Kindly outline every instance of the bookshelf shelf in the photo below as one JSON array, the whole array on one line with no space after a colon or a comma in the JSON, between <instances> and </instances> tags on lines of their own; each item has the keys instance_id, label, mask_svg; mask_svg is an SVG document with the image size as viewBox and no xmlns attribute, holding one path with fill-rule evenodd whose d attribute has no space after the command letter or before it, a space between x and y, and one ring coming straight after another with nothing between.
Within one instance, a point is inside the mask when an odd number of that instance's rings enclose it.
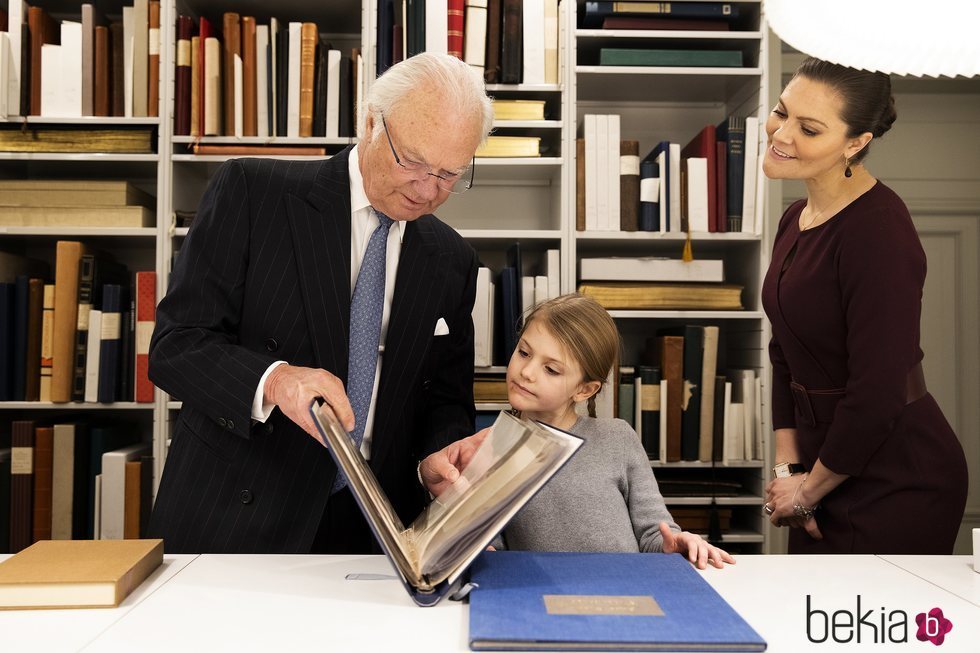
<instances>
[{"instance_id":1,"label":"bookshelf shelf","mask_svg":"<svg viewBox=\"0 0 980 653\"><path fill-rule=\"evenodd\" d=\"M103 153L65 153L43 152L0 152L0 160L45 161L57 161L87 163L100 162L124 162L157 164L161 157L157 154L125 154Z\"/></svg>"},{"instance_id":2,"label":"bookshelf shelf","mask_svg":"<svg viewBox=\"0 0 980 653\"><path fill-rule=\"evenodd\" d=\"M249 155L237 154L215 155L175 154L170 159L175 163L220 163L231 159L242 158L263 158L283 160L303 160L325 158L330 158L319 155Z\"/></svg>"},{"instance_id":3,"label":"bookshelf shelf","mask_svg":"<svg viewBox=\"0 0 980 653\"><path fill-rule=\"evenodd\" d=\"M486 89L491 95L501 92L512 92L514 91L524 93L554 93L563 91L562 84L487 84Z\"/></svg>"},{"instance_id":4,"label":"bookshelf shelf","mask_svg":"<svg viewBox=\"0 0 980 653\"><path fill-rule=\"evenodd\" d=\"M317 137L249 137L208 136L204 137L182 136L175 136L170 140L175 144L192 144L196 143L207 144L239 145L333 145L346 146L357 142L356 137L331 138Z\"/></svg>"},{"instance_id":5,"label":"bookshelf shelf","mask_svg":"<svg viewBox=\"0 0 980 653\"><path fill-rule=\"evenodd\" d=\"M504 230L496 229L458 229L459 234L469 241L479 241L484 245L508 245L516 241L547 240L560 240L561 232L557 230L526 230L508 229Z\"/></svg>"},{"instance_id":6,"label":"bookshelf shelf","mask_svg":"<svg viewBox=\"0 0 980 653\"><path fill-rule=\"evenodd\" d=\"M67 117L33 116L21 117L0 118L0 124L59 125L74 125L87 127L146 126L154 126L160 123L159 118L109 117L96 117L92 116L78 117Z\"/></svg>"},{"instance_id":7,"label":"bookshelf shelf","mask_svg":"<svg viewBox=\"0 0 980 653\"><path fill-rule=\"evenodd\" d=\"M699 320L758 320L766 318L762 311L682 311L660 310L610 310L609 312L615 319L676 319Z\"/></svg>"},{"instance_id":8,"label":"bookshelf shelf","mask_svg":"<svg viewBox=\"0 0 980 653\"><path fill-rule=\"evenodd\" d=\"M648 232L638 231L634 232L614 231L583 231L577 232L576 236L579 241L600 241L617 243L622 242L651 241L662 241L682 244L688 238L684 232ZM720 241L731 242L754 242L762 240L761 234L737 233L715 233L693 232L690 239L695 243Z\"/></svg>"},{"instance_id":9,"label":"bookshelf shelf","mask_svg":"<svg viewBox=\"0 0 980 653\"><path fill-rule=\"evenodd\" d=\"M652 468L657 469L661 468L678 469L710 469L713 467L720 470L727 469L762 468L765 462L758 460L730 461L726 463L718 462L713 463L697 461L684 461L668 463L652 460L650 462Z\"/></svg>"},{"instance_id":10,"label":"bookshelf shelf","mask_svg":"<svg viewBox=\"0 0 980 653\"><path fill-rule=\"evenodd\" d=\"M577 29L575 37L581 41L594 41L601 43L606 41L654 39L673 40L697 40L701 41L734 40L757 41L762 38L762 31L699 31L677 30L615 30L593 29Z\"/></svg>"},{"instance_id":11,"label":"bookshelf shelf","mask_svg":"<svg viewBox=\"0 0 980 653\"><path fill-rule=\"evenodd\" d=\"M517 120L495 120L493 124L494 129L560 129L564 126L561 120L527 120L523 121Z\"/></svg>"},{"instance_id":12,"label":"bookshelf shelf","mask_svg":"<svg viewBox=\"0 0 980 653\"><path fill-rule=\"evenodd\" d=\"M743 91L746 81L761 78L763 72L762 68L704 68L597 66L576 66L577 90L580 100L590 100L604 98L610 101L621 102L651 101L713 103L730 101Z\"/></svg>"},{"instance_id":13,"label":"bookshelf shelf","mask_svg":"<svg viewBox=\"0 0 980 653\"><path fill-rule=\"evenodd\" d=\"M88 227L36 227L0 226L0 234L15 236L60 237L112 237L135 238L156 238L157 231L155 227L136 228L110 228Z\"/></svg>"},{"instance_id":14,"label":"bookshelf shelf","mask_svg":"<svg viewBox=\"0 0 980 653\"><path fill-rule=\"evenodd\" d=\"M111 403L92 403L70 402L62 403L15 401L0 402L0 410L22 410L73 411L77 410L94 411L114 410L125 411L154 411L155 404L151 403L119 402Z\"/></svg>"}]
</instances>

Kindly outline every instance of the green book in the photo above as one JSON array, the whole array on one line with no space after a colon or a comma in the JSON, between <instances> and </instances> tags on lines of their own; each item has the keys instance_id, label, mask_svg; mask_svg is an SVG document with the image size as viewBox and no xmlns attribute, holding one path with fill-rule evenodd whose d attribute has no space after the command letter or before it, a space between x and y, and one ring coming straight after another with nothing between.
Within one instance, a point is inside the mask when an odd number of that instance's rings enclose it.
<instances>
[{"instance_id":1,"label":"green book","mask_svg":"<svg viewBox=\"0 0 980 653\"><path fill-rule=\"evenodd\" d=\"M609 66L650 66L739 67L743 65L742 52L738 50L690 50L602 48L600 52L600 65Z\"/></svg>"}]
</instances>

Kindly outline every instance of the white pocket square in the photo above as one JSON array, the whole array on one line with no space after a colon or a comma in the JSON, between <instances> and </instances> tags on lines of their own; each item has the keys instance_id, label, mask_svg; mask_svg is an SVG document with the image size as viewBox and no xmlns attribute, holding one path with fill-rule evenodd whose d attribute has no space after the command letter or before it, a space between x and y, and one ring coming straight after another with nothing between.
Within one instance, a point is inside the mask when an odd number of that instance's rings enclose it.
<instances>
[{"instance_id":1,"label":"white pocket square","mask_svg":"<svg viewBox=\"0 0 980 653\"><path fill-rule=\"evenodd\" d=\"M447 324L444 318L439 318L437 322L435 327L434 336L441 336L449 334L449 329Z\"/></svg>"}]
</instances>

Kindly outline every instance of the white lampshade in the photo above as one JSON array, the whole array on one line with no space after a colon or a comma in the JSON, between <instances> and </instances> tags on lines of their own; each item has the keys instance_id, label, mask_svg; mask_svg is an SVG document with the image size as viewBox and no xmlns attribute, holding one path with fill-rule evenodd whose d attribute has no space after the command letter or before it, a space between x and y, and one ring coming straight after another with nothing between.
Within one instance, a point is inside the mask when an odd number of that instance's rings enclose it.
<instances>
[{"instance_id":1,"label":"white lampshade","mask_svg":"<svg viewBox=\"0 0 980 653\"><path fill-rule=\"evenodd\" d=\"M931 0L926 2L909 0L764 0L764 10L770 27L784 42L807 55L849 67L898 75L947 77L980 75L980 3L973 0Z\"/></svg>"}]
</instances>

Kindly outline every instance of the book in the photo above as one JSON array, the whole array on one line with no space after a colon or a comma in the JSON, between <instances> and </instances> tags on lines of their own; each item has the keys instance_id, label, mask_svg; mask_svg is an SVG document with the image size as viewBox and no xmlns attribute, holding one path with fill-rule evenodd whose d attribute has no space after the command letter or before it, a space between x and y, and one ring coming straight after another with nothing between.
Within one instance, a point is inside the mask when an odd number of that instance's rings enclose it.
<instances>
[{"instance_id":1,"label":"book","mask_svg":"<svg viewBox=\"0 0 980 653\"><path fill-rule=\"evenodd\" d=\"M161 7L159 0L149 0L148 4L147 59L147 116L154 117L159 116L160 84L160 16Z\"/></svg>"},{"instance_id":2,"label":"book","mask_svg":"<svg viewBox=\"0 0 980 653\"><path fill-rule=\"evenodd\" d=\"M711 283L651 283L629 282L592 282L579 284L578 292L592 297L606 309L649 310L669 309L680 310L742 310L741 294L743 287L739 285Z\"/></svg>"},{"instance_id":3,"label":"book","mask_svg":"<svg viewBox=\"0 0 980 653\"><path fill-rule=\"evenodd\" d=\"M730 25L726 20L699 19L657 18L638 16L609 16L602 19L601 28L609 30L619 29L624 30L673 30L696 31L730 31Z\"/></svg>"},{"instance_id":4,"label":"book","mask_svg":"<svg viewBox=\"0 0 980 653\"><path fill-rule=\"evenodd\" d=\"M501 73L502 19L502 5L504 0L487 0L486 41L484 79L487 84L495 84L500 81Z\"/></svg>"},{"instance_id":5,"label":"book","mask_svg":"<svg viewBox=\"0 0 980 653\"><path fill-rule=\"evenodd\" d=\"M51 539L52 529L53 445L53 427L39 427L35 428L34 475L33 533L32 541Z\"/></svg>"},{"instance_id":6,"label":"book","mask_svg":"<svg viewBox=\"0 0 980 653\"><path fill-rule=\"evenodd\" d=\"M461 30L461 35L463 42L463 60L477 71L484 78L484 67L486 59L487 31L487 0L466 0L465 7L465 30Z\"/></svg>"},{"instance_id":7,"label":"book","mask_svg":"<svg viewBox=\"0 0 980 653\"><path fill-rule=\"evenodd\" d=\"M683 49L600 48L599 65L606 66L654 66L677 67L741 67L743 63L742 52L737 50L713 49L709 50Z\"/></svg>"},{"instance_id":8,"label":"book","mask_svg":"<svg viewBox=\"0 0 980 653\"><path fill-rule=\"evenodd\" d=\"M477 149L475 157L539 157L541 137L528 136L489 136L484 144Z\"/></svg>"},{"instance_id":9,"label":"book","mask_svg":"<svg viewBox=\"0 0 980 653\"><path fill-rule=\"evenodd\" d=\"M586 1L582 24L587 29L598 28L607 17L654 17L663 18L668 17L690 19L716 19L731 20L739 17L739 8L737 4L710 2L660 2L612 1Z\"/></svg>"},{"instance_id":10,"label":"book","mask_svg":"<svg viewBox=\"0 0 980 653\"><path fill-rule=\"evenodd\" d=\"M147 403L152 402L154 397L153 386L148 376L148 359L149 345L155 324L156 290L156 273L152 271L141 271L136 273L135 319L135 335L134 398L136 402Z\"/></svg>"},{"instance_id":11,"label":"book","mask_svg":"<svg viewBox=\"0 0 980 653\"><path fill-rule=\"evenodd\" d=\"M77 325L80 264L81 258L87 251L85 245L76 241L58 241L56 245L56 261L54 307L52 334L52 349L51 402L67 402L71 400L75 358L74 353Z\"/></svg>"},{"instance_id":12,"label":"book","mask_svg":"<svg viewBox=\"0 0 980 653\"><path fill-rule=\"evenodd\" d=\"M404 527L359 450L328 408L316 401L309 410L322 441L349 482L349 486L365 517L408 593L418 605L433 606L459 581L469 566L506 524L582 445L583 439L545 424L519 418L504 412L499 413L492 429L456 482L441 493L408 528Z\"/></svg>"},{"instance_id":13,"label":"book","mask_svg":"<svg viewBox=\"0 0 980 653\"><path fill-rule=\"evenodd\" d=\"M116 607L163 562L163 540L151 540L101 541L40 541L0 564L0 609L79 608Z\"/></svg>"},{"instance_id":14,"label":"book","mask_svg":"<svg viewBox=\"0 0 980 653\"><path fill-rule=\"evenodd\" d=\"M640 173L639 142L635 140L621 140L619 144L620 219L619 225L612 225L623 231L637 231L639 226L640 194Z\"/></svg>"},{"instance_id":15,"label":"book","mask_svg":"<svg viewBox=\"0 0 980 653\"><path fill-rule=\"evenodd\" d=\"M153 211L141 206L94 207L86 206L8 206L0 205L0 226L62 227L67 226L127 227L138 228L154 226L155 220Z\"/></svg>"},{"instance_id":16,"label":"book","mask_svg":"<svg viewBox=\"0 0 980 653\"><path fill-rule=\"evenodd\" d=\"M318 146L290 145L256 145L252 146L231 144L227 145L217 144L195 144L190 145L191 152L198 155L243 156L325 156L326 148Z\"/></svg>"},{"instance_id":17,"label":"book","mask_svg":"<svg viewBox=\"0 0 980 653\"><path fill-rule=\"evenodd\" d=\"M483 553L473 566L470 598L469 645L475 650L765 651L766 643L682 556L653 553L572 553L503 551Z\"/></svg>"},{"instance_id":18,"label":"book","mask_svg":"<svg viewBox=\"0 0 980 653\"><path fill-rule=\"evenodd\" d=\"M492 106L494 113L494 120L518 120L522 121L541 120L545 120L545 100L501 99L494 99Z\"/></svg>"},{"instance_id":19,"label":"book","mask_svg":"<svg viewBox=\"0 0 980 653\"><path fill-rule=\"evenodd\" d=\"M0 152L105 153L149 153L153 152L152 130L143 128L96 129L33 127L25 125L14 125L0 129Z\"/></svg>"},{"instance_id":20,"label":"book","mask_svg":"<svg viewBox=\"0 0 980 653\"><path fill-rule=\"evenodd\" d=\"M720 259L697 259L690 261L660 257L592 257L580 259L580 279L584 281L615 281L720 282L724 281L724 261Z\"/></svg>"},{"instance_id":21,"label":"book","mask_svg":"<svg viewBox=\"0 0 980 653\"><path fill-rule=\"evenodd\" d=\"M685 325L656 329L657 336L673 336L683 338L682 357L683 398L681 402L681 460L692 461L699 459L701 406L703 388L702 381L705 327L698 325Z\"/></svg>"}]
</instances>

